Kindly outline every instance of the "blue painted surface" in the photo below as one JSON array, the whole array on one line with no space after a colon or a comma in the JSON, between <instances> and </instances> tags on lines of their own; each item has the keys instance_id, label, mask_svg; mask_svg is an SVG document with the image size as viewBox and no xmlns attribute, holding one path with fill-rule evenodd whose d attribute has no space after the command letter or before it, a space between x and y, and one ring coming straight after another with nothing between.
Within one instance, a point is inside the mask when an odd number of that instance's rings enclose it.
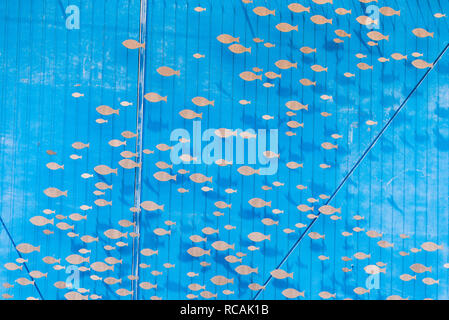
<instances>
[{"instance_id":1,"label":"blue painted surface","mask_svg":"<svg viewBox=\"0 0 449 320\"><path fill-rule=\"evenodd\" d=\"M434 13L448 13L448 2L435 0L382 2L377 5L401 10L401 16L380 16L380 32L391 37L370 48L367 28L355 21L370 6L355 0L319 5L311 1L301 1L312 13L291 13L287 1L245 3L238 1L148 1L145 53L145 93L155 92L167 98L167 102L144 102L142 148L155 151L142 157L141 200L164 204L164 211L140 211L140 248L134 248L131 237L114 240L103 235L110 228L130 233L134 229L118 226L121 219L133 220L135 170L123 169L118 163L124 150L136 152L135 140L121 137L122 131L136 132L139 51L126 49L121 43L127 39L139 39L140 1L70 1L80 7L81 29L68 31L58 0L35 1L1 1L0 41L1 89L1 216L14 242L40 246L40 251L23 255L30 271L38 270L49 275L34 281L45 299L63 299L68 290L55 288L54 282L63 281L70 275L41 261L44 256L55 256L66 269L70 265L64 258L77 253L90 259L83 267L111 256L123 261L104 273L89 270L80 272L80 287L105 299L131 299L132 295L118 296L117 289L131 290L132 259L143 249L159 250L157 255L138 257L150 268L139 268L139 282L157 283L157 288L134 291L137 299L186 299L188 294L201 295L188 287L196 282L220 299L252 299L257 292L247 286L253 283L263 284L304 230L294 224L310 224L312 220L296 208L303 203L314 207L314 215L325 201L318 196L331 194L426 72L412 66L413 52L420 52L424 61L433 62L449 42L447 18L436 19ZM263 299L286 299L283 291L289 287L305 293L301 299L321 299L327 292L339 299L384 299L394 296L412 299L447 299L448 211L449 189L448 58L445 54L391 125L330 204L342 210L338 221L322 215L311 230L326 237L314 241L307 235L281 268L294 278L272 280L259 297ZM279 168L275 175L242 176L234 156L232 166L181 164L162 170L155 165L159 160L171 164L171 151L159 151L157 144L177 145L169 138L174 129L184 128L193 134L193 122L178 115L185 108L202 114L202 131L212 128L279 130ZM14 284L14 288L0 290L16 299L40 298L35 286L14 282L21 277L29 278L25 269L13 271L1 267L0 282ZM365 266L384 262L378 287L363 295L353 291L358 287L367 288ZM280 79L246 82L238 75L255 67L282 74ZM28 221L36 215L73 225L74 239L55 226L37 227ZM251 53L234 54L215 38L222 33L240 37L239 43L251 49ZM18 254L3 228L0 232L2 265L17 260ZM225 257L236 252L246 253L241 263L259 269L257 274L239 275ZM309 105L309 110L294 111L297 115L288 117L285 102L293 100ZM48 186L68 190L68 196L51 200L43 192ZM118 175L100 176L92 169L100 163L118 169ZM258 17L252 10L258 5L277 10L275 16ZM103 104L120 110L119 115L100 116L95 109ZM281 70L274 65L280 58L299 63L297 69ZM212 183L196 184L188 178L194 172L213 178ZM102 181L114 186L103 195L94 196L95 183ZM210 245L219 239L235 246L235 250L217 251ZM309 19L315 13L333 19L333 24L316 25ZM298 27L298 32L281 33L274 27L282 21ZM271 207L254 208L247 202L255 196L271 202ZM218 287L209 280L218 274L233 279L233 283ZM177 176L175 181L159 182L153 175L160 170ZM163 65L180 71L180 76L165 77L156 72ZM196 259L186 252L195 245L212 252ZM247 236L255 231L270 236L272 240L254 243ZM411 31L420 27L435 33L433 38L417 38ZM197 107L191 99L200 96L214 101L214 106ZM425 241L443 245L443 249L428 253L420 247ZM417 262L433 269L420 275L408 268ZM352 34L340 44L334 43L337 28ZM121 278L121 283L109 285L90 276ZM65 165L64 170L49 170L45 165L52 161ZM70 146L77 141L91 144L89 148L77 151ZM112 206L98 207L93 203L98 197L112 202ZM73 213L87 214L87 220L73 221L67 216ZM292 119L304 124L304 128L292 129L285 124ZM113 139L126 140L126 146L112 147L107 143ZM338 143L338 150L323 150L322 142ZM79 239L86 234L100 239L88 245ZM207 237L207 241L195 244L189 238L192 234ZM353 10L351 15L337 15L334 10L339 7ZM218 209L214 204L217 200L232 204L232 208ZM219 234L203 235L204 226L219 229ZM170 235L158 236L153 232L157 227L172 231ZM316 48L318 52L305 55L299 49L304 46ZM368 238L368 230L382 232L382 239ZM304 165L293 171L285 165L291 160ZM276 45L272 49L252 40L256 37ZM327 72L314 72L310 67L316 64L329 68ZM299 81L304 78L317 82L316 86L302 86ZM393 248L381 248L377 243L380 239L394 244ZM268 227L260 221L266 217L280 222ZM439 280L438 285L423 284L424 277ZM359 70L359 61L373 66L373 70ZM353 256L360 251L371 257L360 261ZM408 55L406 60L394 61L393 53ZM417 278L406 282L399 278L406 273ZM93 206L93 210L81 211L80 205ZM83 159L71 160L70 154L80 154ZM92 251L84 255L77 252L81 247ZM108 123L98 125L96 118L108 119ZM84 93L84 97L72 98L72 92ZM133 106L120 106L121 101L133 102ZM229 187L238 191L230 195L224 191ZM50 215L42 213L45 208L56 211ZM391 59L383 64L378 60L381 56ZM312 197L320 201L311 205L307 200ZM332 96L332 101L323 101L322 95ZM345 78L344 72L354 73L355 77ZM50 157L45 150L54 150L57 154ZM49 229L55 233L46 236L42 230ZM189 278L187 272L199 273L197 277ZM178 193L178 188L189 189L189 193ZM115 246L116 250L104 250L105 245ZM248 249L251 244L260 248L254 252ZM207 9L201 13L193 9L199 6ZM246 106L238 102L244 99L252 102ZM319 167L321 163L332 166L326 170ZM297 135L289 137L284 133L291 130ZM201 190L204 185L214 189L208 192ZM269 88L262 86L266 81L275 85ZM361 59L355 57L359 52L368 57ZM335 140L330 135L339 134L343 138ZM273 190L261 190L263 185L271 186ZM95 175L83 180L82 173ZM286 235L286 227L296 231ZM117 241L128 244L118 248ZM56 214L68 218L59 221ZM225 213L217 218L214 211ZM211 263L203 268L200 261ZM196 52L206 57L196 59ZM167 220L177 223L168 227ZM422 250L413 254L412 247ZM225 296L224 289L234 292ZM323 111L333 115L324 118ZM319 260L320 254L330 259ZM274 117L264 121L263 115ZM354 215L365 217L355 221ZM179 174L181 168L190 172Z\"/></svg>"}]
</instances>

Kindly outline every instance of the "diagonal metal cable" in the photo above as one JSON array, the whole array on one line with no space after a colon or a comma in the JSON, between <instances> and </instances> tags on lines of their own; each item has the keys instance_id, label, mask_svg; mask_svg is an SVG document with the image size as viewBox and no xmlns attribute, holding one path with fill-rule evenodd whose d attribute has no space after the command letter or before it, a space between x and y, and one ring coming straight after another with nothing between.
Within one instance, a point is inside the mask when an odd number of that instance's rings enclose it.
<instances>
[{"instance_id":1,"label":"diagonal metal cable","mask_svg":"<svg viewBox=\"0 0 449 320\"><path fill-rule=\"evenodd\" d=\"M137 163L142 163L143 141L144 100L145 80L145 63L146 34L147 28L146 24L147 14L147 0L140 0L140 19L139 42L145 44L143 47L139 48L138 78L137 109L136 121L137 131L136 149L137 157ZM142 167L141 165L135 168L134 197L134 208L138 209L133 213L134 231L137 236L133 237L132 276L133 274L132 287L132 299L137 301L139 288L138 284L139 268L140 240L140 222L141 218L140 214L142 174Z\"/></svg>"},{"instance_id":2,"label":"diagonal metal cable","mask_svg":"<svg viewBox=\"0 0 449 320\"><path fill-rule=\"evenodd\" d=\"M22 255L21 255L20 251L18 251L16 244L4 221L2 217L0 215L0 221L7 235L11 242L19 257L19 258L23 259ZM42 300L45 300L35 280L29 275L30 273L30 271L25 261L23 264L26 270L28 276L31 280L39 295Z\"/></svg>"},{"instance_id":3,"label":"diagonal metal cable","mask_svg":"<svg viewBox=\"0 0 449 320\"><path fill-rule=\"evenodd\" d=\"M444 55L448 51L449 47L449 42L435 60L432 67L428 69L420 80L411 91L393 115L374 139L370 144L365 150L361 156L346 175L324 205L328 205L335 197L344 185L361 163L385 132L397 116L406 105L408 101L417 90ZM280 269L299 245L306 235L316 222L321 215L320 211L290 249L275 269ZM258 299L258 298L262 292L271 281L274 277L270 275L263 285L263 289L259 290L256 294L253 299L254 300Z\"/></svg>"}]
</instances>

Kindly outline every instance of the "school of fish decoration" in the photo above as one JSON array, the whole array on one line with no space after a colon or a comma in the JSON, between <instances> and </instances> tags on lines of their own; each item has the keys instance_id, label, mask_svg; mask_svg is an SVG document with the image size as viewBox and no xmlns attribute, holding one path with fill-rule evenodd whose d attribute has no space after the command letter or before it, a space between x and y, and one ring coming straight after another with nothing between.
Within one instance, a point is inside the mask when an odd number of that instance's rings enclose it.
<instances>
[{"instance_id":1,"label":"school of fish decoration","mask_svg":"<svg viewBox=\"0 0 449 320\"><path fill-rule=\"evenodd\" d=\"M115 64L128 71L129 91L97 96L85 78L70 83L64 94L78 107L71 116L53 118L54 123L68 123L70 141L52 132L50 126L43 127L47 138L41 140L36 172L49 177L28 182L40 190L21 217L12 215L5 226L27 225L8 229L16 245L12 246L2 228L2 298L7 299L251 299L258 293L262 299L402 299L447 298L449 260L447 223L432 234L419 218L409 223L405 217L413 207L394 212L395 198L383 207L368 208L380 195L363 189L364 182L395 184L394 172L355 174L331 203L325 204L344 176L423 75L434 67L433 63L449 39L446 12L449 6L445 1L329 0L273 1L252 0L214 1L166 1L148 1L146 43L139 43L139 3L131 0L127 5L133 7L133 33L121 30L108 40L115 43L115 51L103 63L103 72ZM182 153L175 165L169 155L176 144L194 144L193 121L200 121L203 130L214 128L215 138L223 142L238 135L247 142L258 140L258 129L278 129L278 150L264 150L264 158L279 160L275 175L261 175L262 164L236 164L235 157L219 159L211 164L196 164L198 154ZM142 127L142 158L139 154L139 134L135 119L138 111L137 83L139 51L146 56L145 73ZM316 217L320 217L280 268L276 268L306 228ZM172 142L171 131L182 128L192 135ZM434 68L441 85L448 80L447 71ZM428 100L411 101L410 110L419 110ZM448 112L448 93L437 102ZM419 89L434 97L434 85ZM139 171L143 178L138 189L134 181ZM140 192L140 207L135 207L135 191ZM406 113L413 124L419 112ZM89 115L86 122L75 116L84 112ZM439 205L442 209L448 202L447 193ZM443 117L439 126L447 127L448 117ZM402 195L416 191L394 189ZM371 151L379 157L382 151L375 148ZM374 166L379 159L366 158ZM439 170L447 173L447 161Z\"/></svg>"}]
</instances>

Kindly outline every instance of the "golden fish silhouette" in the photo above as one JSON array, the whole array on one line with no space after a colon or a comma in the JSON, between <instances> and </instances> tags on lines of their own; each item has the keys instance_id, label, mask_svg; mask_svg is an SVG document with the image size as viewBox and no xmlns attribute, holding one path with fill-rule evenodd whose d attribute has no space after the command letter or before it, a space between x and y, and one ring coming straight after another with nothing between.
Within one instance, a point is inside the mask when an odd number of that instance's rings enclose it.
<instances>
[{"instance_id":1,"label":"golden fish silhouette","mask_svg":"<svg viewBox=\"0 0 449 320\"><path fill-rule=\"evenodd\" d=\"M298 31L298 26L293 26L287 23L280 23L276 25L276 29L282 32L290 32L296 30L294 31Z\"/></svg>"},{"instance_id":2,"label":"golden fish silhouette","mask_svg":"<svg viewBox=\"0 0 449 320\"><path fill-rule=\"evenodd\" d=\"M207 10L206 8L200 7L196 7L195 6L194 11L199 12L203 12Z\"/></svg>"},{"instance_id":3,"label":"golden fish silhouette","mask_svg":"<svg viewBox=\"0 0 449 320\"><path fill-rule=\"evenodd\" d=\"M372 31L367 34L367 36L371 39L377 41L385 40L389 41L389 37L388 35L386 36L377 31Z\"/></svg>"},{"instance_id":4,"label":"golden fish silhouette","mask_svg":"<svg viewBox=\"0 0 449 320\"><path fill-rule=\"evenodd\" d=\"M311 232L307 235L312 239L315 240L321 239L325 239L325 235L322 235L316 232Z\"/></svg>"},{"instance_id":5,"label":"golden fish silhouette","mask_svg":"<svg viewBox=\"0 0 449 320\"><path fill-rule=\"evenodd\" d=\"M210 255L210 250L205 250L199 247L192 247L187 250L187 252L188 254L194 257L200 257L204 255Z\"/></svg>"},{"instance_id":6,"label":"golden fish silhouette","mask_svg":"<svg viewBox=\"0 0 449 320\"><path fill-rule=\"evenodd\" d=\"M303 46L300 50L301 52L305 54L309 54L315 52L316 54L317 50L315 47L315 49L305 46L304 48Z\"/></svg>"},{"instance_id":7,"label":"golden fish silhouette","mask_svg":"<svg viewBox=\"0 0 449 320\"><path fill-rule=\"evenodd\" d=\"M356 21L363 25L367 26L373 24L378 25L379 21L377 20L375 20L367 16L360 16L356 18Z\"/></svg>"},{"instance_id":8,"label":"golden fish silhouette","mask_svg":"<svg viewBox=\"0 0 449 320\"><path fill-rule=\"evenodd\" d=\"M365 294L370 292L370 290L360 287L358 287L353 290L356 294L361 295Z\"/></svg>"},{"instance_id":9,"label":"golden fish silhouette","mask_svg":"<svg viewBox=\"0 0 449 320\"><path fill-rule=\"evenodd\" d=\"M123 238L121 237L127 238L128 233L123 233L118 230L114 229L109 229L105 231L104 230L104 235L110 239L116 239Z\"/></svg>"},{"instance_id":10,"label":"golden fish silhouette","mask_svg":"<svg viewBox=\"0 0 449 320\"><path fill-rule=\"evenodd\" d=\"M297 208L299 211L304 212L313 211L314 209L314 207L310 207L306 205L302 204L300 205L298 205Z\"/></svg>"},{"instance_id":11,"label":"golden fish silhouette","mask_svg":"<svg viewBox=\"0 0 449 320\"><path fill-rule=\"evenodd\" d=\"M139 43L138 41L131 39L129 39L122 42L123 46L124 46L129 49L132 49L145 48L145 43Z\"/></svg>"},{"instance_id":12,"label":"golden fish silhouette","mask_svg":"<svg viewBox=\"0 0 449 320\"><path fill-rule=\"evenodd\" d=\"M130 291L126 289L122 288L117 290L116 289L116 293L120 296L127 296L133 294L133 291Z\"/></svg>"},{"instance_id":13,"label":"golden fish silhouette","mask_svg":"<svg viewBox=\"0 0 449 320\"><path fill-rule=\"evenodd\" d=\"M157 228L153 230L154 233L159 236L170 235L171 235L171 230L167 230L162 228Z\"/></svg>"},{"instance_id":14,"label":"golden fish silhouette","mask_svg":"<svg viewBox=\"0 0 449 320\"><path fill-rule=\"evenodd\" d=\"M159 210L164 211L164 205L159 205L152 201L145 201L140 204L140 205L142 208L148 211L152 211Z\"/></svg>"},{"instance_id":15,"label":"golden fish silhouette","mask_svg":"<svg viewBox=\"0 0 449 320\"><path fill-rule=\"evenodd\" d=\"M443 249L443 245L437 245L436 243L430 242L426 242L421 245L421 246L425 251L432 252Z\"/></svg>"},{"instance_id":16,"label":"golden fish silhouette","mask_svg":"<svg viewBox=\"0 0 449 320\"><path fill-rule=\"evenodd\" d=\"M262 75L256 75L255 73L248 71L246 71L239 74L240 78L241 78L246 81L262 80Z\"/></svg>"},{"instance_id":17,"label":"golden fish silhouette","mask_svg":"<svg viewBox=\"0 0 449 320\"><path fill-rule=\"evenodd\" d=\"M8 270L13 271L18 270L22 270L23 268L23 266L18 266L17 264L13 263L7 263L3 266Z\"/></svg>"},{"instance_id":18,"label":"golden fish silhouette","mask_svg":"<svg viewBox=\"0 0 449 320\"><path fill-rule=\"evenodd\" d=\"M222 34L218 36L217 35L217 40L222 43L227 44L229 44L233 42L239 42L239 37L236 38L230 35L226 34Z\"/></svg>"},{"instance_id":19,"label":"golden fish silhouette","mask_svg":"<svg viewBox=\"0 0 449 320\"><path fill-rule=\"evenodd\" d=\"M255 291L264 290L265 288L265 286L263 286L257 283L252 283L248 285L248 287L250 290Z\"/></svg>"},{"instance_id":20,"label":"golden fish silhouette","mask_svg":"<svg viewBox=\"0 0 449 320\"><path fill-rule=\"evenodd\" d=\"M395 15L400 16L400 10L397 11L389 7L383 7L379 9L380 13L386 16L391 16Z\"/></svg>"},{"instance_id":21,"label":"golden fish silhouette","mask_svg":"<svg viewBox=\"0 0 449 320\"><path fill-rule=\"evenodd\" d=\"M297 290L292 288L290 288L283 290L282 293L285 297L290 299L294 299L301 296L302 297L306 296L305 295L305 291L301 292Z\"/></svg>"},{"instance_id":22,"label":"golden fish silhouette","mask_svg":"<svg viewBox=\"0 0 449 320\"><path fill-rule=\"evenodd\" d=\"M274 221L273 219L269 218L264 218L266 219L262 219L261 223L262 221L263 224L268 226L277 225L279 224L279 221Z\"/></svg>"},{"instance_id":23,"label":"golden fish silhouette","mask_svg":"<svg viewBox=\"0 0 449 320\"><path fill-rule=\"evenodd\" d=\"M213 100L211 101L203 97L196 97L192 99L192 101L195 105L203 107L204 106L210 105L214 106L214 102L215 103Z\"/></svg>"},{"instance_id":24,"label":"golden fish silhouette","mask_svg":"<svg viewBox=\"0 0 449 320\"><path fill-rule=\"evenodd\" d=\"M321 206L318 210L323 214L328 215L332 215L336 213L341 213L341 208L335 208L329 205L323 205L325 206Z\"/></svg>"},{"instance_id":25,"label":"golden fish silhouette","mask_svg":"<svg viewBox=\"0 0 449 320\"><path fill-rule=\"evenodd\" d=\"M121 103L120 101L120 105L126 107L134 105L133 104L133 103L126 101L122 101Z\"/></svg>"},{"instance_id":26,"label":"golden fish silhouette","mask_svg":"<svg viewBox=\"0 0 449 320\"><path fill-rule=\"evenodd\" d=\"M359 253L354 254L354 257L359 260L364 260L370 258L371 256L370 254L366 254L362 252L357 252Z\"/></svg>"},{"instance_id":27,"label":"golden fish silhouette","mask_svg":"<svg viewBox=\"0 0 449 320\"><path fill-rule=\"evenodd\" d=\"M318 295L323 299L325 299L336 298L336 294L331 294L330 292L324 291L322 293L321 291Z\"/></svg>"},{"instance_id":28,"label":"golden fish silhouette","mask_svg":"<svg viewBox=\"0 0 449 320\"><path fill-rule=\"evenodd\" d=\"M60 165L54 162L50 162L46 164L47 168L51 170L53 170L64 169L64 165Z\"/></svg>"},{"instance_id":29,"label":"golden fish silhouette","mask_svg":"<svg viewBox=\"0 0 449 320\"><path fill-rule=\"evenodd\" d=\"M180 116L184 118L185 119L193 119L198 118L202 119L202 113L197 113L193 111L188 109L185 109L179 112Z\"/></svg>"},{"instance_id":30,"label":"golden fish silhouette","mask_svg":"<svg viewBox=\"0 0 449 320\"><path fill-rule=\"evenodd\" d=\"M196 183L202 183L207 182L207 181L212 183L212 178L214 177L208 177L200 173L196 173L189 176L190 180Z\"/></svg>"},{"instance_id":31,"label":"golden fish silhouette","mask_svg":"<svg viewBox=\"0 0 449 320\"><path fill-rule=\"evenodd\" d=\"M427 277L429 278L424 278L422 281L424 284L429 285L439 284L439 280L436 280L432 278Z\"/></svg>"},{"instance_id":32,"label":"golden fish silhouette","mask_svg":"<svg viewBox=\"0 0 449 320\"><path fill-rule=\"evenodd\" d=\"M432 267L427 267L422 264L418 263L416 263L412 265L411 264L410 269L413 271L420 274L426 272L432 272Z\"/></svg>"},{"instance_id":33,"label":"golden fish silhouette","mask_svg":"<svg viewBox=\"0 0 449 320\"><path fill-rule=\"evenodd\" d=\"M103 182L99 182L95 184L95 187L101 190L111 189L112 191L113 186L111 185L107 185L107 184Z\"/></svg>"},{"instance_id":34,"label":"golden fish silhouette","mask_svg":"<svg viewBox=\"0 0 449 320\"><path fill-rule=\"evenodd\" d=\"M377 243L380 247L385 248L390 248L394 247L394 244L387 242L389 241L382 240L380 241L377 242Z\"/></svg>"},{"instance_id":35,"label":"golden fish silhouette","mask_svg":"<svg viewBox=\"0 0 449 320\"><path fill-rule=\"evenodd\" d=\"M193 235L188 238L191 240L191 241L196 243L201 242L206 242L207 240L207 238L204 238L198 235Z\"/></svg>"},{"instance_id":36,"label":"golden fish silhouette","mask_svg":"<svg viewBox=\"0 0 449 320\"><path fill-rule=\"evenodd\" d=\"M286 165L288 168L294 170L298 168L303 168L303 164L300 164L296 162L291 161L293 162L288 162Z\"/></svg>"},{"instance_id":37,"label":"golden fish silhouette","mask_svg":"<svg viewBox=\"0 0 449 320\"><path fill-rule=\"evenodd\" d=\"M291 128L295 128L293 129L300 127L304 127L304 124L302 123L300 123L296 121L289 121L288 123L287 121L287 126Z\"/></svg>"},{"instance_id":38,"label":"golden fish silhouette","mask_svg":"<svg viewBox=\"0 0 449 320\"><path fill-rule=\"evenodd\" d=\"M242 275L248 275L252 273L258 273L258 268L253 268L246 265L241 265L237 267L236 266L235 271L238 273Z\"/></svg>"},{"instance_id":39,"label":"golden fish silhouette","mask_svg":"<svg viewBox=\"0 0 449 320\"><path fill-rule=\"evenodd\" d=\"M85 257L75 254L73 254L68 256L67 255L66 260L67 262L74 265L78 265L85 262L89 263L90 259L90 257L85 258Z\"/></svg>"},{"instance_id":40,"label":"golden fish silhouette","mask_svg":"<svg viewBox=\"0 0 449 320\"><path fill-rule=\"evenodd\" d=\"M335 29L335 34L340 37L346 37L351 38L351 34L349 34L345 31L340 29L336 30Z\"/></svg>"},{"instance_id":41,"label":"golden fish silhouette","mask_svg":"<svg viewBox=\"0 0 449 320\"><path fill-rule=\"evenodd\" d=\"M202 232L207 235L215 234L216 232L218 235L219 231L218 229L216 230L210 227L206 227L202 229Z\"/></svg>"},{"instance_id":42,"label":"golden fish silhouette","mask_svg":"<svg viewBox=\"0 0 449 320\"><path fill-rule=\"evenodd\" d=\"M286 70L287 69L293 68L297 68L297 63L293 63L287 60L279 60L275 62L275 65L280 69Z\"/></svg>"},{"instance_id":43,"label":"golden fish silhouette","mask_svg":"<svg viewBox=\"0 0 449 320\"><path fill-rule=\"evenodd\" d=\"M136 157L139 155L136 153L134 153L130 151L123 151L120 153L120 157L121 156L124 158L129 158Z\"/></svg>"},{"instance_id":44,"label":"golden fish silhouette","mask_svg":"<svg viewBox=\"0 0 449 320\"><path fill-rule=\"evenodd\" d=\"M228 204L222 201L218 201L213 204L218 208L223 209L227 208L231 208L232 204Z\"/></svg>"},{"instance_id":45,"label":"golden fish silhouette","mask_svg":"<svg viewBox=\"0 0 449 320\"><path fill-rule=\"evenodd\" d=\"M300 82L302 85L307 86L316 86L317 83L315 82L310 81L312 80L307 79L303 78L305 79L301 79Z\"/></svg>"},{"instance_id":46,"label":"golden fish silhouette","mask_svg":"<svg viewBox=\"0 0 449 320\"><path fill-rule=\"evenodd\" d=\"M237 170L240 174L246 176L250 176L256 174L260 174L260 169L254 169L248 166L241 166L243 167L239 167Z\"/></svg>"},{"instance_id":47,"label":"golden fish silhouette","mask_svg":"<svg viewBox=\"0 0 449 320\"><path fill-rule=\"evenodd\" d=\"M67 293L63 296L68 300L88 300L88 296L87 295L85 296L81 295L80 293L75 291L72 291Z\"/></svg>"},{"instance_id":48,"label":"golden fish silhouette","mask_svg":"<svg viewBox=\"0 0 449 320\"><path fill-rule=\"evenodd\" d=\"M328 68L323 67L319 65L313 65L312 67L311 65L311 69L316 72L327 72L328 70Z\"/></svg>"},{"instance_id":49,"label":"golden fish silhouette","mask_svg":"<svg viewBox=\"0 0 449 320\"><path fill-rule=\"evenodd\" d=\"M117 139L113 139L108 142L109 145L113 147L118 147L124 145L126 146L126 141L121 141Z\"/></svg>"},{"instance_id":50,"label":"golden fish silhouette","mask_svg":"<svg viewBox=\"0 0 449 320\"><path fill-rule=\"evenodd\" d=\"M160 171L153 174L153 177L157 180L164 182L171 180L177 181L176 180L177 175L171 175L166 172L162 171Z\"/></svg>"},{"instance_id":51,"label":"golden fish silhouette","mask_svg":"<svg viewBox=\"0 0 449 320\"><path fill-rule=\"evenodd\" d=\"M105 165L99 165L95 167L94 166L94 171L99 174L102 175L108 175L114 173L117 175L117 169L113 169Z\"/></svg>"},{"instance_id":52,"label":"golden fish silhouette","mask_svg":"<svg viewBox=\"0 0 449 320\"><path fill-rule=\"evenodd\" d=\"M63 196L67 197L67 195L68 191L62 191L57 188L51 187L44 190L44 194L48 196L49 197L53 198L57 198Z\"/></svg>"},{"instance_id":53,"label":"golden fish silhouette","mask_svg":"<svg viewBox=\"0 0 449 320\"><path fill-rule=\"evenodd\" d=\"M260 16L264 16L271 15L275 16L275 10L270 10L264 7L259 6L259 7L254 8L253 11L256 15Z\"/></svg>"},{"instance_id":54,"label":"golden fish silhouette","mask_svg":"<svg viewBox=\"0 0 449 320\"><path fill-rule=\"evenodd\" d=\"M310 20L314 23L320 25L327 24L325 23L332 24L332 19L328 19L323 16L319 15L315 15L310 18Z\"/></svg>"},{"instance_id":55,"label":"golden fish silhouette","mask_svg":"<svg viewBox=\"0 0 449 320\"><path fill-rule=\"evenodd\" d=\"M433 64L431 63L429 63L421 59L416 59L418 60L414 60L412 63L413 66L419 69L432 68L433 68Z\"/></svg>"},{"instance_id":56,"label":"golden fish silhouette","mask_svg":"<svg viewBox=\"0 0 449 320\"><path fill-rule=\"evenodd\" d=\"M296 101L290 101L285 104L288 109L296 111L303 110L308 110L308 105L305 105L300 103Z\"/></svg>"},{"instance_id":57,"label":"golden fish silhouette","mask_svg":"<svg viewBox=\"0 0 449 320\"><path fill-rule=\"evenodd\" d=\"M225 259L227 262L232 263L240 262L241 264L242 260L240 257L240 259L232 255L228 255L230 256L226 256Z\"/></svg>"},{"instance_id":58,"label":"golden fish silhouette","mask_svg":"<svg viewBox=\"0 0 449 320\"><path fill-rule=\"evenodd\" d=\"M326 143L322 143L322 145L321 145L323 149L328 150L334 149L338 149L338 146L328 142L324 142Z\"/></svg>"},{"instance_id":59,"label":"golden fish silhouette","mask_svg":"<svg viewBox=\"0 0 449 320\"><path fill-rule=\"evenodd\" d=\"M204 58L205 58L205 55L199 53L195 53L194 55L193 53L193 57L197 59Z\"/></svg>"},{"instance_id":60,"label":"golden fish silhouette","mask_svg":"<svg viewBox=\"0 0 449 320\"><path fill-rule=\"evenodd\" d=\"M271 201L267 202L264 200L260 198L253 198L248 201L249 204L255 208L261 208L266 206L271 207Z\"/></svg>"},{"instance_id":61,"label":"golden fish silhouette","mask_svg":"<svg viewBox=\"0 0 449 320\"><path fill-rule=\"evenodd\" d=\"M408 58L406 54L405 56L399 53L394 53L390 55L392 56L391 57L395 60L399 61L400 60L404 60L404 59L406 60Z\"/></svg>"},{"instance_id":62,"label":"golden fish silhouette","mask_svg":"<svg viewBox=\"0 0 449 320\"><path fill-rule=\"evenodd\" d=\"M274 72L269 71L271 72L267 72L266 71L265 76L270 79L282 78L282 75L280 74L278 74Z\"/></svg>"},{"instance_id":63,"label":"golden fish silhouette","mask_svg":"<svg viewBox=\"0 0 449 320\"><path fill-rule=\"evenodd\" d=\"M146 249L142 249L141 252L141 254L145 256L158 255L158 250Z\"/></svg>"},{"instance_id":64,"label":"golden fish silhouette","mask_svg":"<svg viewBox=\"0 0 449 320\"><path fill-rule=\"evenodd\" d=\"M97 238L96 238L89 235L85 235L80 238L83 242L87 243L98 242L99 240L98 236Z\"/></svg>"},{"instance_id":65,"label":"golden fish silhouette","mask_svg":"<svg viewBox=\"0 0 449 320\"><path fill-rule=\"evenodd\" d=\"M167 96L164 97L156 93L151 92L146 94L145 93L144 97L147 101L155 103L162 101L167 102Z\"/></svg>"},{"instance_id":66,"label":"golden fish silhouette","mask_svg":"<svg viewBox=\"0 0 449 320\"><path fill-rule=\"evenodd\" d=\"M140 163L136 163L135 161L128 159L123 159L119 161L119 165L126 169L133 169L137 167L141 167L142 164Z\"/></svg>"},{"instance_id":67,"label":"golden fish silhouette","mask_svg":"<svg viewBox=\"0 0 449 320\"><path fill-rule=\"evenodd\" d=\"M348 10L344 8L338 8L334 11L339 15L341 15L352 14L352 10Z\"/></svg>"},{"instance_id":68,"label":"golden fish silhouette","mask_svg":"<svg viewBox=\"0 0 449 320\"><path fill-rule=\"evenodd\" d=\"M156 71L161 75L167 77L175 75L180 76L180 72L178 69L177 71L169 67L163 66L161 67L159 67Z\"/></svg>"},{"instance_id":69,"label":"golden fish silhouette","mask_svg":"<svg viewBox=\"0 0 449 320\"><path fill-rule=\"evenodd\" d=\"M89 148L90 144L89 143L85 144L81 142L76 142L72 144L72 147L75 149L80 150L85 148Z\"/></svg>"},{"instance_id":70,"label":"golden fish silhouette","mask_svg":"<svg viewBox=\"0 0 449 320\"><path fill-rule=\"evenodd\" d=\"M130 131L124 131L121 134L124 138L129 139L134 138L138 136L139 135Z\"/></svg>"},{"instance_id":71,"label":"golden fish silhouette","mask_svg":"<svg viewBox=\"0 0 449 320\"><path fill-rule=\"evenodd\" d=\"M422 28L417 28L412 31L415 36L421 38L432 37L432 38L434 37L434 33L429 32L426 30Z\"/></svg>"},{"instance_id":72,"label":"golden fish silhouette","mask_svg":"<svg viewBox=\"0 0 449 320\"><path fill-rule=\"evenodd\" d=\"M373 66L369 66L368 64L364 63L359 63L358 62L357 67L362 70L366 70L370 69L373 70Z\"/></svg>"},{"instance_id":73,"label":"golden fish silhouette","mask_svg":"<svg viewBox=\"0 0 449 320\"><path fill-rule=\"evenodd\" d=\"M271 240L271 235L265 235L259 232L253 232L248 235L248 237L249 239L255 242L260 242L266 240Z\"/></svg>"},{"instance_id":74,"label":"golden fish silhouette","mask_svg":"<svg viewBox=\"0 0 449 320\"><path fill-rule=\"evenodd\" d=\"M228 48L231 52L238 54L244 53L246 52L251 53L251 47L247 48L242 45L238 43L233 43L235 44L231 44Z\"/></svg>"},{"instance_id":75,"label":"golden fish silhouette","mask_svg":"<svg viewBox=\"0 0 449 320\"><path fill-rule=\"evenodd\" d=\"M296 13L309 12L310 14L310 7L305 7L302 5L298 3L292 3L288 5L288 9L293 12Z\"/></svg>"},{"instance_id":76,"label":"golden fish silhouette","mask_svg":"<svg viewBox=\"0 0 449 320\"><path fill-rule=\"evenodd\" d=\"M288 273L285 271L281 269L276 269L270 272L270 273L274 278L279 279L284 279L289 277L289 278L293 279L293 273Z\"/></svg>"},{"instance_id":77,"label":"golden fish silhouette","mask_svg":"<svg viewBox=\"0 0 449 320\"><path fill-rule=\"evenodd\" d=\"M48 219L44 217L40 216L35 216L29 219L29 220L33 225L40 226L44 226L48 224L54 224L54 219Z\"/></svg>"},{"instance_id":78,"label":"golden fish silhouette","mask_svg":"<svg viewBox=\"0 0 449 320\"><path fill-rule=\"evenodd\" d=\"M74 225L69 225L68 223L64 222L60 222L56 224L56 227L61 230L66 230L70 229L74 230Z\"/></svg>"},{"instance_id":79,"label":"golden fish silhouette","mask_svg":"<svg viewBox=\"0 0 449 320\"><path fill-rule=\"evenodd\" d=\"M216 242L212 243L212 247L218 251L224 251L230 249L234 250L235 249L235 245L233 244L231 245L223 241L214 241Z\"/></svg>"}]
</instances>

